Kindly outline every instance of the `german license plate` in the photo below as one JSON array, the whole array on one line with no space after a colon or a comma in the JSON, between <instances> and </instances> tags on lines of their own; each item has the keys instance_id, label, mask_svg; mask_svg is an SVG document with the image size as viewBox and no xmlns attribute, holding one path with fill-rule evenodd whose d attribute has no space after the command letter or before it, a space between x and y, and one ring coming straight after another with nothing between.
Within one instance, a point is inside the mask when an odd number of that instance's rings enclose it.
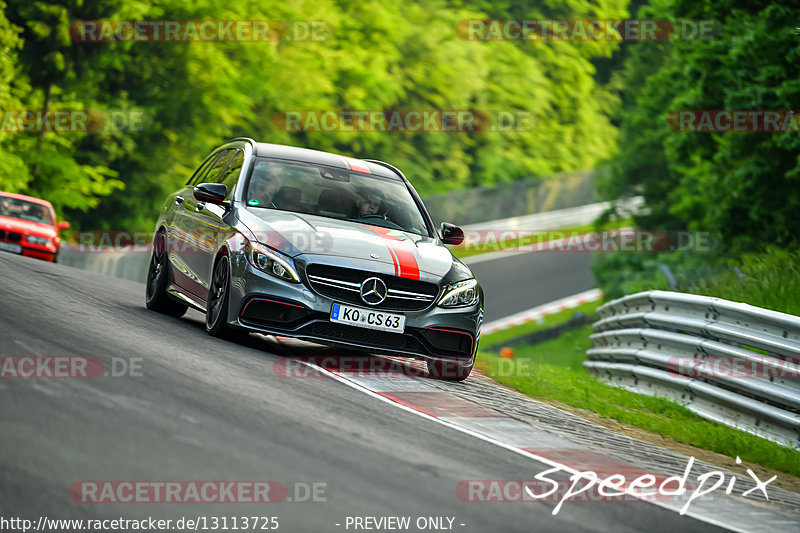
<instances>
[{"instance_id":1,"label":"german license plate","mask_svg":"<svg viewBox=\"0 0 800 533\"><path fill-rule=\"evenodd\" d=\"M339 323L376 330L399 333L403 333L404 331L406 317L402 315L349 306L337 303L333 303L332 309L330 318L331 322Z\"/></svg>"},{"instance_id":2,"label":"german license plate","mask_svg":"<svg viewBox=\"0 0 800 533\"><path fill-rule=\"evenodd\" d=\"M10 243L0 242L0 250L14 253L19 254L22 252L22 247L19 245Z\"/></svg>"}]
</instances>

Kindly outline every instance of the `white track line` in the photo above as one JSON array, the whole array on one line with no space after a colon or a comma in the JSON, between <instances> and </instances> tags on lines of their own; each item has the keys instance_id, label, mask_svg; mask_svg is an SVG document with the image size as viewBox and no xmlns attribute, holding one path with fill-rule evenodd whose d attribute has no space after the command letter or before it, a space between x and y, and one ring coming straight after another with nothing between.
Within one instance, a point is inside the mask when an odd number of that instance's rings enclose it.
<instances>
[{"instance_id":1,"label":"white track line","mask_svg":"<svg viewBox=\"0 0 800 533\"><path fill-rule=\"evenodd\" d=\"M350 387L396 407L442 425L492 444L550 467L556 468L572 475L579 474L581 471L545 457L539 456L520 448L506 443L452 422L420 411L397 402L348 379L345 375L341 375L335 372L331 372L320 366L301 360L297 361ZM744 533L749 533L750 529L745 529L733 524L724 522L712 517L701 514L690 509L685 515L703 522L733 531ZM674 503L651 501L632 492L628 494L646 503L650 503L677 513Z\"/></svg>"}]
</instances>

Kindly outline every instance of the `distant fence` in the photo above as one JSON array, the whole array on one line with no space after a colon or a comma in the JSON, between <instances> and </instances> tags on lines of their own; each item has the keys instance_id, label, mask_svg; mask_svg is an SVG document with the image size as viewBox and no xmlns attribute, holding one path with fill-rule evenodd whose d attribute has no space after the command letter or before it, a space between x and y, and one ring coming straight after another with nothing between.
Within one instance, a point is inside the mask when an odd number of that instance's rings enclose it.
<instances>
[{"instance_id":1,"label":"distant fence","mask_svg":"<svg viewBox=\"0 0 800 533\"><path fill-rule=\"evenodd\" d=\"M100 252L79 252L71 250L68 246L62 246L58 258L59 263L94 272L114 277L142 282L146 280L150 257L150 253Z\"/></svg>"},{"instance_id":2,"label":"distant fence","mask_svg":"<svg viewBox=\"0 0 800 533\"><path fill-rule=\"evenodd\" d=\"M496 220L576 207L597 202L595 187L598 175L607 170L599 169L557 174L546 178L532 178L498 184L492 187L480 187L426 196L424 202L436 224L446 221L462 226Z\"/></svg>"},{"instance_id":3,"label":"distant fence","mask_svg":"<svg viewBox=\"0 0 800 533\"><path fill-rule=\"evenodd\" d=\"M590 336L594 347L587 351L586 369L607 382L640 393L671 398L706 419L742 429L800 450L800 317L716 298L673 292L655 290L629 295L605 304L597 310L600 319L592 326L596 333Z\"/></svg>"}]
</instances>

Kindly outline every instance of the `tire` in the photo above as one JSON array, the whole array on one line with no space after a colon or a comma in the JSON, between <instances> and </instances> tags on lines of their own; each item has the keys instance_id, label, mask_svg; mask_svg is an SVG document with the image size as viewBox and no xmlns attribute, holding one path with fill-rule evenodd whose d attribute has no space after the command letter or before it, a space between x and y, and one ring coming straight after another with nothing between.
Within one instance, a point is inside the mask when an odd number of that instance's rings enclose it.
<instances>
[{"instance_id":1,"label":"tire","mask_svg":"<svg viewBox=\"0 0 800 533\"><path fill-rule=\"evenodd\" d=\"M175 317L182 317L186 312L189 306L176 301L169 297L166 291L168 280L166 241L165 233L161 230L156 236L150 262L146 283L146 307L151 310Z\"/></svg>"},{"instance_id":2,"label":"tire","mask_svg":"<svg viewBox=\"0 0 800 533\"><path fill-rule=\"evenodd\" d=\"M469 363L469 365L464 366L452 361L428 360L427 365L429 375L434 378L452 381L463 381L470 375L475 361Z\"/></svg>"},{"instance_id":3,"label":"tire","mask_svg":"<svg viewBox=\"0 0 800 533\"><path fill-rule=\"evenodd\" d=\"M207 333L212 336L229 340L242 341L250 335L246 330L236 329L228 325L227 320L230 297L230 261L228 255L221 255L215 265L207 302L205 326Z\"/></svg>"}]
</instances>

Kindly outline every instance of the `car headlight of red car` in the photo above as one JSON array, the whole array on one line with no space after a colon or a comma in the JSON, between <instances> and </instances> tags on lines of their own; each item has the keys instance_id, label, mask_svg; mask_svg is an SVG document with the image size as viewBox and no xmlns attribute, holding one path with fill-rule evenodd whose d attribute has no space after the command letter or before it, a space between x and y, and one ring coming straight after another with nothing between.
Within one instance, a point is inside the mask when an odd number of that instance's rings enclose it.
<instances>
[{"instance_id":1,"label":"car headlight of red car","mask_svg":"<svg viewBox=\"0 0 800 533\"><path fill-rule=\"evenodd\" d=\"M30 243L42 246L52 247L53 243L52 240L45 238L32 235L26 236L26 241Z\"/></svg>"}]
</instances>

